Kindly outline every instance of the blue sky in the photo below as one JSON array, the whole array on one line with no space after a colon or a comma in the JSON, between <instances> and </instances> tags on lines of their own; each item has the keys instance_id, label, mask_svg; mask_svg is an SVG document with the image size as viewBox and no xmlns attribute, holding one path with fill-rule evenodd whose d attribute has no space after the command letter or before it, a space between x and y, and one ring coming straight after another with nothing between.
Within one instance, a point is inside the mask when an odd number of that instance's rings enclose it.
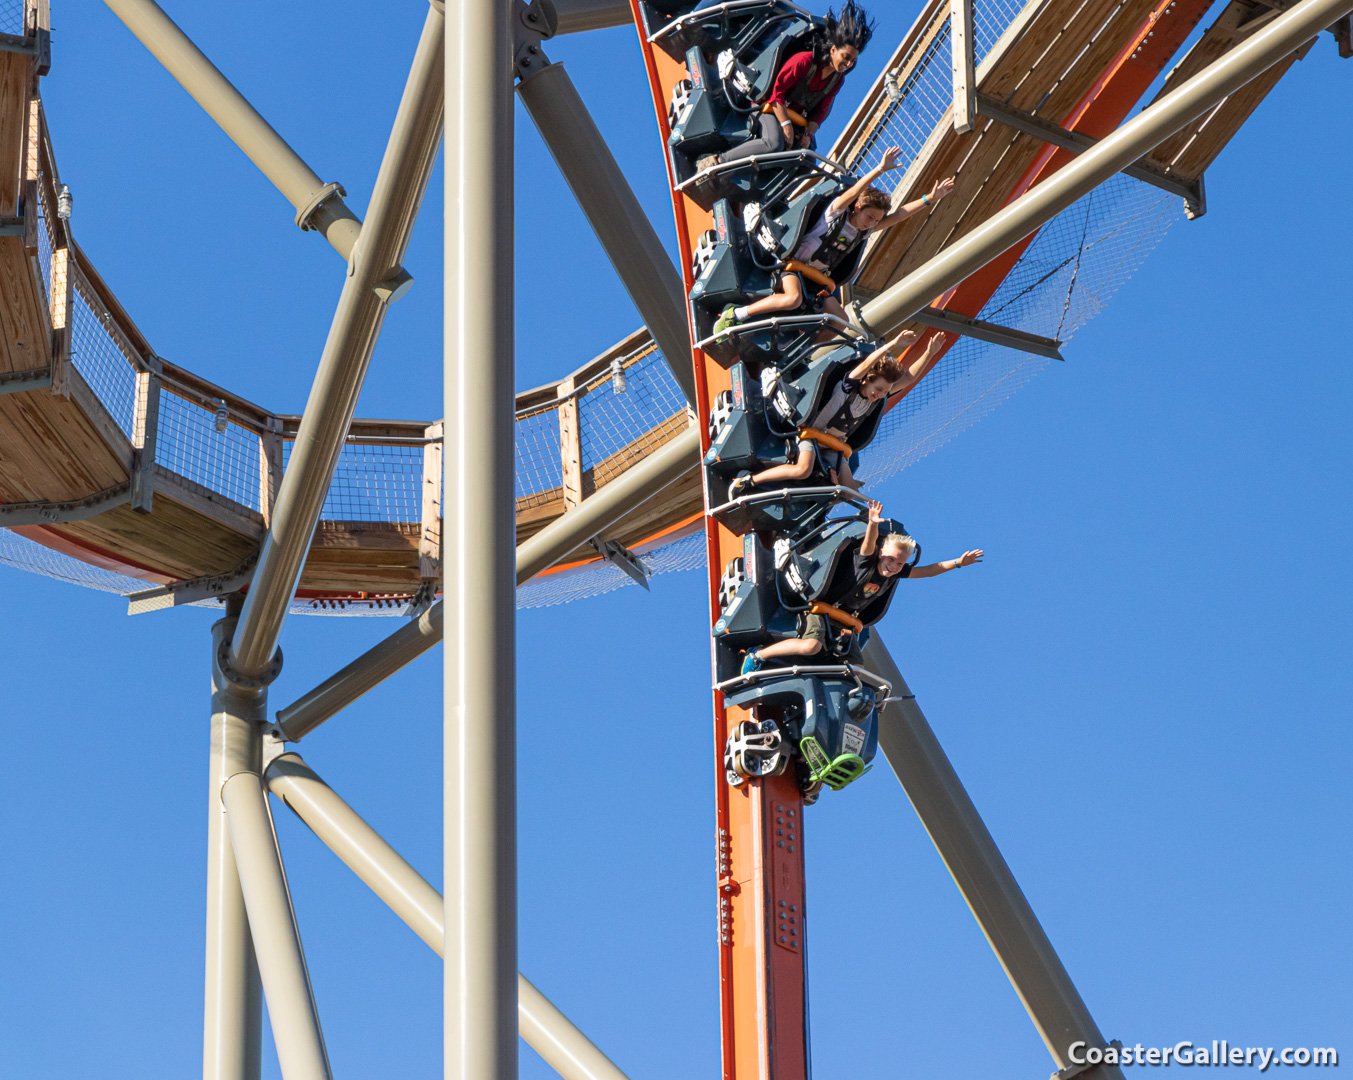
<instances>
[{"instance_id":1,"label":"blue sky","mask_svg":"<svg viewBox=\"0 0 1353 1080\"><path fill-rule=\"evenodd\" d=\"M1353 935L1349 928L1350 593L1348 263L1353 148L1343 134L1353 72L1326 34L1208 173L1209 215L1179 226L1055 364L974 429L883 485L882 496L936 557L984 546L983 567L904 588L882 628L894 655L1103 1031L1126 1042L1330 1046L1353 1055ZM0 800L0 1075L25 1080L192 1075L200 1061L209 613L193 610L127 618L120 600L0 567L6 621ZM713 779L703 576L693 571L563 607L522 612L519 619L521 968L636 1080L715 1076L718 1066L712 863ZM341 281L341 263L319 238L293 229L290 209L100 3L57 5L52 70L43 87L59 165L75 196L74 233L160 353L281 412L302 407ZM862 783L820 802L808 819L813 1047L818 1080L867 1075L1045 1077L1052 1063L895 780L881 763ZM425 9L420 3L247 3L168 8L318 172L365 202ZM277 822L336 1075L434 1077L440 1071L440 967L431 953L283 809ZM632 330L639 322L526 117L518 111L518 387L556 378ZM301 746L309 762L434 882L440 881L440 666L430 657L391 680ZM360 413L430 419L440 380L440 172L406 263L418 282L387 320ZM632 30L553 42L665 239L673 233L655 127ZM275 703L283 704L397 626L393 620L292 618ZM911 7L879 5L880 35L846 92L852 106L911 17ZM524 1077L553 1075L523 1047Z\"/></svg>"}]
</instances>

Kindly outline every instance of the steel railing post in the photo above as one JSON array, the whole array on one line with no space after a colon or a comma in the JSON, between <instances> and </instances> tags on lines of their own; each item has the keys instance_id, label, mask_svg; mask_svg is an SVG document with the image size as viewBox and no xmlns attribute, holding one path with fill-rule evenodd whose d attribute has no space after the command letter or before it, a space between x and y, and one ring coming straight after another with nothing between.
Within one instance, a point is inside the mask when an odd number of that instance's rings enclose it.
<instances>
[{"instance_id":1,"label":"steel railing post","mask_svg":"<svg viewBox=\"0 0 1353 1080\"><path fill-rule=\"evenodd\" d=\"M1071 1066L1067 1048L1078 1040L1093 1048L1107 1045L1099 1029L886 648L876 631L864 649L866 666L891 684L893 700L882 708L879 719L879 744L1059 1069ZM1118 1066L1100 1064L1096 1080L1124 1080Z\"/></svg>"},{"instance_id":2,"label":"steel railing post","mask_svg":"<svg viewBox=\"0 0 1353 1080\"><path fill-rule=\"evenodd\" d=\"M444 1063L447 1080L515 1080L517 1073L517 1000L514 590L513 151L513 6L497 0L468 0L449 9L446 30L447 135L445 145L445 417L444 582L449 609L444 654L444 926Z\"/></svg>"},{"instance_id":3,"label":"steel railing post","mask_svg":"<svg viewBox=\"0 0 1353 1080\"><path fill-rule=\"evenodd\" d=\"M1151 151L1155 147L1353 9L1353 0L1303 0L1163 97L957 241L948 246L863 307L866 323L878 333L887 333L1037 229L1088 192Z\"/></svg>"},{"instance_id":4,"label":"steel railing post","mask_svg":"<svg viewBox=\"0 0 1353 1080\"><path fill-rule=\"evenodd\" d=\"M211 729L209 771L208 854L203 1056L203 1080L259 1080L261 1063L262 1003L259 974L230 836L220 792L225 779L239 771L259 768L260 734L266 711L266 699L261 693L241 690L226 681L215 659L233 631L234 615L213 626Z\"/></svg>"}]
</instances>

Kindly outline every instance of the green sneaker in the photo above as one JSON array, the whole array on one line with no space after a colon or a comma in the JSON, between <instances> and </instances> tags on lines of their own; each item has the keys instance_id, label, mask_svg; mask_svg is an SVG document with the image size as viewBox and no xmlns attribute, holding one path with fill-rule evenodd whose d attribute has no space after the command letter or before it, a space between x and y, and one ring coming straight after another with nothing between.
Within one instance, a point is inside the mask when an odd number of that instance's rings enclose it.
<instances>
[{"instance_id":1,"label":"green sneaker","mask_svg":"<svg viewBox=\"0 0 1353 1080\"><path fill-rule=\"evenodd\" d=\"M735 315L737 305L729 304L723 310L713 329L716 341L722 342L727 339L727 331L741 321Z\"/></svg>"}]
</instances>

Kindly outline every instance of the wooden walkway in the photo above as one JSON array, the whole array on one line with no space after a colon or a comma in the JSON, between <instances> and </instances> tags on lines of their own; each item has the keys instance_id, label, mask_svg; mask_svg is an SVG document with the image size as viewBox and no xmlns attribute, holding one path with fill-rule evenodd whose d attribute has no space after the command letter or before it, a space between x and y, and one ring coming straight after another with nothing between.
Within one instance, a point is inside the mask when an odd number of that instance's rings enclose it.
<instances>
[{"instance_id":1,"label":"wooden walkway","mask_svg":"<svg viewBox=\"0 0 1353 1080\"><path fill-rule=\"evenodd\" d=\"M299 418L275 414L160 359L77 244L59 213L60 179L41 104L34 55L0 51L0 525L75 558L156 584L238 574L256 557ZM979 91L1009 106L1098 137L1120 123L1210 4L1208 0L1035 0L1019 13L979 67ZM355 421L339 472L356 478L332 492L301 579L301 597L402 597L440 579L441 426L434 421ZM518 395L519 428L532 418L541 430L540 476L517 500L518 537L525 540L678 433L691 421L676 398L662 415L634 416L615 432L585 432L589 394L608 393L613 361L637 376L655 352L642 329L560 381ZM957 191L934 212L899 225L871 246L858 282L862 294L882 290L1068 159L1032 137L983 118L970 134L955 135L946 111L898 186L897 198L915 197L941 176L958 175ZM1291 64L1289 59L1152 154L1155 163L1190 182L1198 178ZM703 508L697 470L606 533L633 548L699 530ZM1170 77L1167 89L1232 47L1271 16L1264 4L1232 0ZM948 51L929 48L947 29L947 2L931 0L889 64L904 85L920 64L941 63L947 80ZM884 136L893 107L881 82L872 89L832 154L855 163ZM952 305L974 316L1015 260L1009 257ZM595 551L582 546L563 565L595 560Z\"/></svg>"}]
</instances>

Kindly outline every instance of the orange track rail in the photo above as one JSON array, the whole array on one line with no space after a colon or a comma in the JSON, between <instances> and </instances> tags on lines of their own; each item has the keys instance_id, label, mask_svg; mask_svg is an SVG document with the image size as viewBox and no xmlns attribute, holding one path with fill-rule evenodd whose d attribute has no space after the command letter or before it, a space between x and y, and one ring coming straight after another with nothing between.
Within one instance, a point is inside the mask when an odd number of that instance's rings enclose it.
<instances>
[{"instance_id":1,"label":"orange track rail","mask_svg":"<svg viewBox=\"0 0 1353 1080\"><path fill-rule=\"evenodd\" d=\"M722 1071L725 1080L739 1076L764 1080L808 1080L808 1044L802 803L792 776L785 775L731 789L725 779L721 753L731 727L748 715L743 709L726 709L717 691L713 701L716 780ZM1119 125L1204 14L1213 0L1162 0L1091 89L1062 122L1069 129L1101 138ZM692 286L692 251L699 235L712 225L712 216L677 191L666 146L670 131L666 109L671 90L688 71L648 43L638 0L630 0L653 98L671 188L683 278L687 292ZM939 301L940 305L975 317L1033 241L1033 235L988 264ZM741 540L706 517L711 627L719 612L718 587L723 567L742 552ZM729 385L729 374L699 351L692 349L702 450L708 449L708 418L713 399ZM1048 146L1005 200L1010 202L1072 160L1070 154ZM779 917L796 913L799 944L783 946ZM957 339L947 334L947 348ZM924 348L924 337L913 348Z\"/></svg>"},{"instance_id":2,"label":"orange track rail","mask_svg":"<svg viewBox=\"0 0 1353 1080\"><path fill-rule=\"evenodd\" d=\"M745 709L726 709L718 693L714 695L715 786L717 794L716 849L718 854L719 940L723 1078L806 1080L808 1075L806 967L804 957L805 918L802 804L793 775L787 774L730 789L725 778L721 754L731 727L750 715ZM688 294L694 282L691 273L693 246L701 233L712 227L712 215L676 191L666 146L670 131L666 110L671 88L688 75L685 67L648 44L637 0L630 0L649 78L671 188L683 279ZM730 375L698 350L693 353L702 453L708 449L708 418L713 399L730 385ZM741 540L706 517L711 626L718 613L718 584L723 567L742 552ZM796 920L781 935L774 914Z\"/></svg>"}]
</instances>

